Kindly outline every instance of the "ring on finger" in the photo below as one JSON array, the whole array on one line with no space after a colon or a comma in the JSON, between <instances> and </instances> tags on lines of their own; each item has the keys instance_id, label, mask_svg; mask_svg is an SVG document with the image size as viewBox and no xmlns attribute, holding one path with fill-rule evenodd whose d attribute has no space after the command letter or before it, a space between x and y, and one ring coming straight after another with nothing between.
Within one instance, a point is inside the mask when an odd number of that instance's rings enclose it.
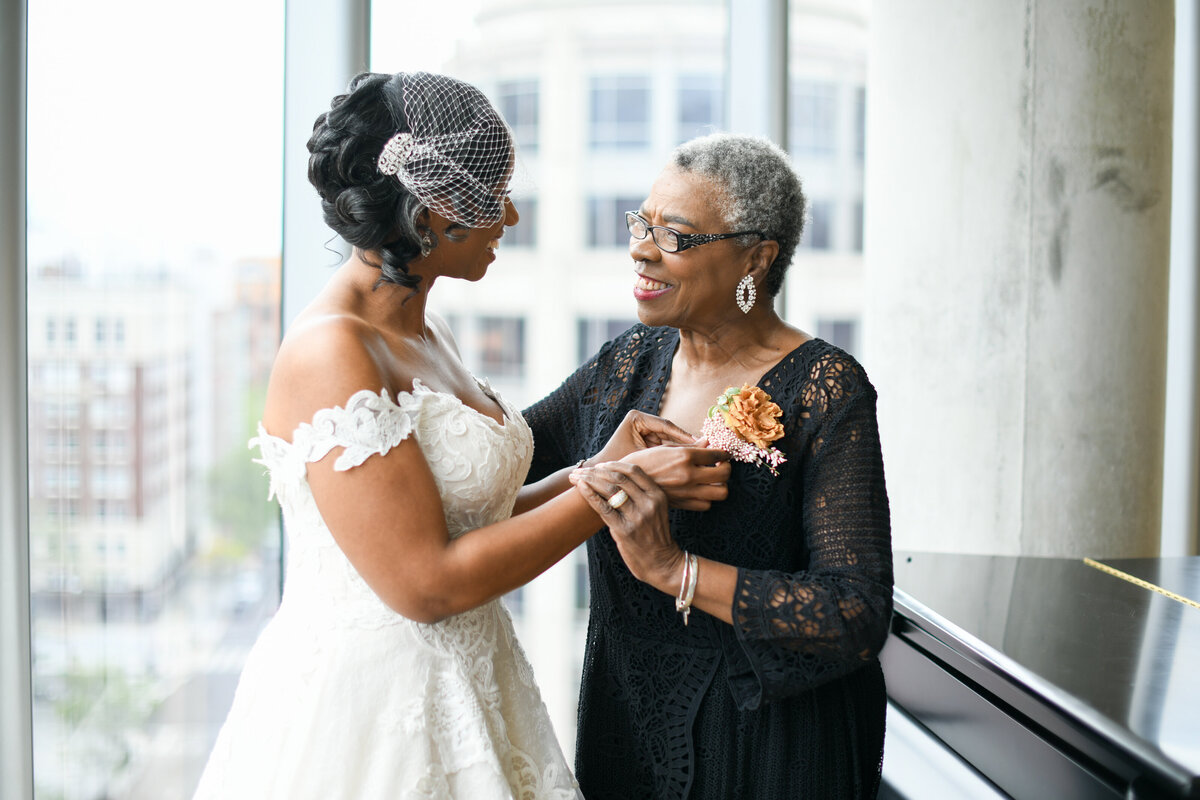
<instances>
[{"instance_id":1,"label":"ring on finger","mask_svg":"<svg viewBox=\"0 0 1200 800\"><path fill-rule=\"evenodd\" d=\"M630 498L624 489L618 491L608 498L608 503L613 510L617 509L623 505Z\"/></svg>"}]
</instances>

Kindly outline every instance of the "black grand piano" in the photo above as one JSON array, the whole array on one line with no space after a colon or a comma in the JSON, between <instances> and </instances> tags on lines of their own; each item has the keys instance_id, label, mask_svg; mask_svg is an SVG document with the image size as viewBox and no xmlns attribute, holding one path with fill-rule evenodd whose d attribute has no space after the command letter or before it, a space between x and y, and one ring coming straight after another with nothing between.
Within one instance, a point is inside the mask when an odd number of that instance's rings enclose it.
<instances>
[{"instance_id":1,"label":"black grand piano","mask_svg":"<svg viewBox=\"0 0 1200 800\"><path fill-rule=\"evenodd\" d=\"M890 638L882 653L890 706L882 798L1003 797L1069 800L1076 798L1200 798L1200 606L1200 557L1171 559L1081 559L983 556L897 552L895 611ZM955 762L967 777L947 787L943 765Z\"/></svg>"}]
</instances>

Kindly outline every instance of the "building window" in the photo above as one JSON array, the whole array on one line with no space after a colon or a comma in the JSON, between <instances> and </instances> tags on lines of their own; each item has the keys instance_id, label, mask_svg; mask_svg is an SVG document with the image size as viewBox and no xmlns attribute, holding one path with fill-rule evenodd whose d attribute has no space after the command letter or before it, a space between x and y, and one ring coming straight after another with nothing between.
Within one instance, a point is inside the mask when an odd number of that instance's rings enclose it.
<instances>
[{"instance_id":1,"label":"building window","mask_svg":"<svg viewBox=\"0 0 1200 800\"><path fill-rule=\"evenodd\" d=\"M855 252L861 253L864 248L864 205L861 199L854 204L853 225L854 225L852 246Z\"/></svg>"},{"instance_id":2,"label":"building window","mask_svg":"<svg viewBox=\"0 0 1200 800\"><path fill-rule=\"evenodd\" d=\"M107 337L107 321L103 318L95 320L95 343L102 346L105 342Z\"/></svg>"},{"instance_id":3,"label":"building window","mask_svg":"<svg viewBox=\"0 0 1200 800\"><path fill-rule=\"evenodd\" d=\"M590 585L586 559L580 558L576 560L574 573L575 595L575 609L585 615L589 608L590 598Z\"/></svg>"},{"instance_id":4,"label":"building window","mask_svg":"<svg viewBox=\"0 0 1200 800\"><path fill-rule=\"evenodd\" d=\"M590 97L590 143L593 148L622 148L647 146L650 142L650 87L648 78L631 76L592 77Z\"/></svg>"},{"instance_id":5,"label":"building window","mask_svg":"<svg viewBox=\"0 0 1200 800\"><path fill-rule=\"evenodd\" d=\"M637 319L579 318L577 322L577 363L583 363L595 355L603 344L613 339L636 323Z\"/></svg>"},{"instance_id":6,"label":"building window","mask_svg":"<svg viewBox=\"0 0 1200 800\"><path fill-rule=\"evenodd\" d=\"M46 331L46 342L49 344L53 344L56 342L57 332L56 320L52 318L48 318L46 321L45 333Z\"/></svg>"},{"instance_id":7,"label":"building window","mask_svg":"<svg viewBox=\"0 0 1200 800\"><path fill-rule=\"evenodd\" d=\"M819 319L817 323L817 337L826 341L852 354L858 349L858 324L857 320Z\"/></svg>"},{"instance_id":8,"label":"building window","mask_svg":"<svg viewBox=\"0 0 1200 800\"><path fill-rule=\"evenodd\" d=\"M498 109L512 130L518 151L536 152L538 143L539 104L538 82L535 78L529 80L507 81L500 82L497 87Z\"/></svg>"},{"instance_id":9,"label":"building window","mask_svg":"<svg viewBox=\"0 0 1200 800\"><path fill-rule=\"evenodd\" d=\"M481 317L477 320L475 349L482 374L487 377L506 378L520 378L524 375L525 352L525 320L520 317Z\"/></svg>"},{"instance_id":10,"label":"building window","mask_svg":"<svg viewBox=\"0 0 1200 800\"><path fill-rule=\"evenodd\" d=\"M69 346L73 346L76 342L76 320L73 318L68 318L65 323L65 331L64 335L65 341Z\"/></svg>"},{"instance_id":11,"label":"building window","mask_svg":"<svg viewBox=\"0 0 1200 800\"><path fill-rule=\"evenodd\" d=\"M638 209L642 201L640 197L628 196L609 196L599 197L593 196L588 200L588 245L594 248L617 247L627 247L630 238L625 219L625 212Z\"/></svg>"},{"instance_id":12,"label":"building window","mask_svg":"<svg viewBox=\"0 0 1200 800\"><path fill-rule=\"evenodd\" d=\"M855 155L860 163L864 160L865 154L865 113L866 107L865 102L866 88L860 86L855 89Z\"/></svg>"},{"instance_id":13,"label":"building window","mask_svg":"<svg viewBox=\"0 0 1200 800\"><path fill-rule=\"evenodd\" d=\"M801 246L814 250L831 250L831 231L832 203L825 200L815 200L809 203L809 220L801 242Z\"/></svg>"},{"instance_id":14,"label":"building window","mask_svg":"<svg viewBox=\"0 0 1200 800\"><path fill-rule=\"evenodd\" d=\"M829 83L806 81L798 81L793 84L790 109L790 150L797 155L817 157L831 157L836 153L837 129L837 87Z\"/></svg>"},{"instance_id":15,"label":"building window","mask_svg":"<svg viewBox=\"0 0 1200 800\"><path fill-rule=\"evenodd\" d=\"M713 132L721 127L723 118L723 88L720 78L715 75L687 75L679 77L678 90L678 120L677 141L681 143L690 139Z\"/></svg>"},{"instance_id":16,"label":"building window","mask_svg":"<svg viewBox=\"0 0 1200 800\"><path fill-rule=\"evenodd\" d=\"M74 461L78 460L79 453L80 435L79 431L75 429L63 429L62 434L64 443L64 458L69 461Z\"/></svg>"},{"instance_id":17,"label":"building window","mask_svg":"<svg viewBox=\"0 0 1200 800\"><path fill-rule=\"evenodd\" d=\"M520 218L517 225L506 229L502 242L503 246L535 247L537 242L537 220L538 202L536 198L531 197L514 200Z\"/></svg>"}]
</instances>

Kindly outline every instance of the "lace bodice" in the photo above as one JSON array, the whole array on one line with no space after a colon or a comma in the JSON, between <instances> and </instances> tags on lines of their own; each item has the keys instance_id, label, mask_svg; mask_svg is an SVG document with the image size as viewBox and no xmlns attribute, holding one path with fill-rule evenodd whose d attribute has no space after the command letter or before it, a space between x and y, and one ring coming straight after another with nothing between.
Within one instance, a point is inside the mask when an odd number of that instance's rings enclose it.
<instances>
[{"instance_id":1,"label":"lace bodice","mask_svg":"<svg viewBox=\"0 0 1200 800\"><path fill-rule=\"evenodd\" d=\"M343 448L333 465L342 472L359 465L372 455L381 455L408 437L414 435L431 469L443 503L447 526L452 538L509 517L532 456L532 434L520 414L482 382L481 387L500 404L506 415L502 424L464 404L456 396L429 390L418 378L412 392L402 392L393 400L387 392L358 391L344 406L317 411L312 422L299 425L290 442L266 433L263 427L249 445L261 448L260 463L268 468L271 492L281 504L289 546L284 608L301 598L320 619L336 608L337 624L350 617L360 624L393 624L397 617L369 588L335 543L316 506L306 478L307 464L323 459L336 448Z\"/></svg>"}]
</instances>

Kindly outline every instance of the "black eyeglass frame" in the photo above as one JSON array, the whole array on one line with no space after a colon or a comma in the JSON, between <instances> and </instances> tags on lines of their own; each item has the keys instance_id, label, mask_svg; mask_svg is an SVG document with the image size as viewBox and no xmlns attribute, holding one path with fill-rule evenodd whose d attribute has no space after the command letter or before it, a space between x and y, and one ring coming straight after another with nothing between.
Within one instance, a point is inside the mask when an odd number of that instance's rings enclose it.
<instances>
[{"instance_id":1,"label":"black eyeglass frame","mask_svg":"<svg viewBox=\"0 0 1200 800\"><path fill-rule=\"evenodd\" d=\"M625 213L627 225L630 235L639 240L643 240L649 236L656 246L664 252L677 253L695 247L721 240L748 235L756 235L765 241L771 238L765 232L754 230L721 234L687 234L668 227L651 225L635 211L628 211ZM655 233L656 230L664 231L674 236L677 242L677 247L673 250L664 247ZM633 228L635 220L645 226L646 234L638 237L634 232Z\"/></svg>"}]
</instances>

